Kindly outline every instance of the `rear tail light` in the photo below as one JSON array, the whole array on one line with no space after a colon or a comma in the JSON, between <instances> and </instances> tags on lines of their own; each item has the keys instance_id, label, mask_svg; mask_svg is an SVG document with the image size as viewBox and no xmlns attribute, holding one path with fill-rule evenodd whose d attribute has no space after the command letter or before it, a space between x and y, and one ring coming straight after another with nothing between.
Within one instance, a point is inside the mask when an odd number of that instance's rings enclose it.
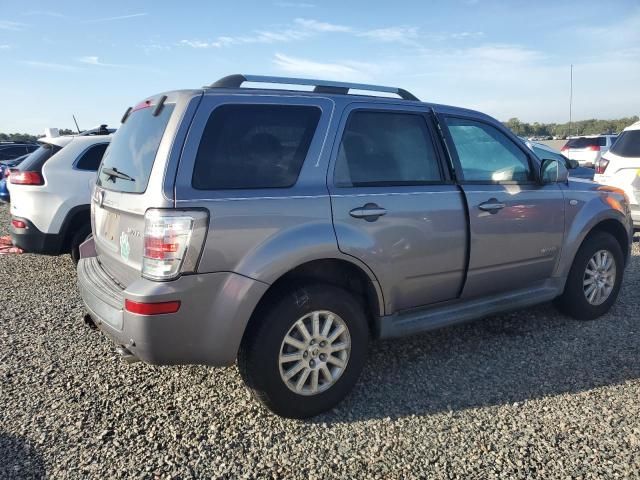
<instances>
[{"instance_id":1,"label":"rear tail light","mask_svg":"<svg viewBox=\"0 0 640 480\"><path fill-rule=\"evenodd\" d=\"M596 174L604 174L604 173L606 169L609 164L609 160L605 159L606 158L601 158L596 164L595 170Z\"/></svg>"},{"instance_id":2,"label":"rear tail light","mask_svg":"<svg viewBox=\"0 0 640 480\"><path fill-rule=\"evenodd\" d=\"M141 315L149 315L168 314L175 313L179 310L181 303L180 301L171 301L150 303L142 302L138 302L127 299L125 301L125 309L129 312Z\"/></svg>"},{"instance_id":3,"label":"rear tail light","mask_svg":"<svg viewBox=\"0 0 640 480\"><path fill-rule=\"evenodd\" d=\"M586 149L589 151L600 151L600 146L598 145L589 145Z\"/></svg>"},{"instance_id":4,"label":"rear tail light","mask_svg":"<svg viewBox=\"0 0 640 480\"><path fill-rule=\"evenodd\" d=\"M24 221L16 219L12 219L11 223L14 228L23 229L27 228L27 224Z\"/></svg>"},{"instance_id":5,"label":"rear tail light","mask_svg":"<svg viewBox=\"0 0 640 480\"><path fill-rule=\"evenodd\" d=\"M569 150L569 147L566 145L562 147L561 152L564 152Z\"/></svg>"},{"instance_id":6,"label":"rear tail light","mask_svg":"<svg viewBox=\"0 0 640 480\"><path fill-rule=\"evenodd\" d=\"M6 178L8 178L10 174L10 169L8 168L6 168L3 173L3 176Z\"/></svg>"},{"instance_id":7,"label":"rear tail light","mask_svg":"<svg viewBox=\"0 0 640 480\"><path fill-rule=\"evenodd\" d=\"M186 211L174 210L148 209L145 215L144 246L142 268L142 275L152 280L169 280L177 277L181 274L195 272L200 255L203 247L208 225L208 215L207 211L193 210Z\"/></svg>"},{"instance_id":8,"label":"rear tail light","mask_svg":"<svg viewBox=\"0 0 640 480\"><path fill-rule=\"evenodd\" d=\"M14 170L10 177L10 184L27 185L44 185L44 180L42 176L39 172Z\"/></svg>"}]
</instances>

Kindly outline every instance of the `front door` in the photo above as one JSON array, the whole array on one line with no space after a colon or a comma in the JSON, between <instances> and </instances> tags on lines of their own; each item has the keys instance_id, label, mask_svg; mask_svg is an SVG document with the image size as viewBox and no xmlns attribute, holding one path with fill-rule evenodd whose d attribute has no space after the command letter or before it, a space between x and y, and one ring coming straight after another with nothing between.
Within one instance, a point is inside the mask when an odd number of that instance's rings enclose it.
<instances>
[{"instance_id":1,"label":"front door","mask_svg":"<svg viewBox=\"0 0 640 480\"><path fill-rule=\"evenodd\" d=\"M557 184L541 185L536 179L537 162L527 150L496 125L480 120L457 116L443 116L448 132L447 137L457 176L466 198L469 212L470 232L470 253L468 273L462 296L464 298L503 292L533 285L551 276L561 251L564 232L564 204L563 193Z\"/></svg>"},{"instance_id":2,"label":"front door","mask_svg":"<svg viewBox=\"0 0 640 480\"><path fill-rule=\"evenodd\" d=\"M441 147L436 143L431 115L418 107L384 105L384 111L377 105L358 103L347 109L340 125L339 143L334 150L329 184L335 230L340 250L361 260L374 272L381 286L385 300L385 311L389 313L456 298L464 280L467 234L464 198L459 188L451 182L442 161Z\"/></svg>"}]
</instances>

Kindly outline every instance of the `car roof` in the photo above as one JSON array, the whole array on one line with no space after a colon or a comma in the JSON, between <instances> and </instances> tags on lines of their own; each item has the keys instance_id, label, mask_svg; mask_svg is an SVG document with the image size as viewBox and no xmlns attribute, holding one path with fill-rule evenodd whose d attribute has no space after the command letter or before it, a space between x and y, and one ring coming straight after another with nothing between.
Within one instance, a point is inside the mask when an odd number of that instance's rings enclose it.
<instances>
[{"instance_id":1,"label":"car roof","mask_svg":"<svg viewBox=\"0 0 640 480\"><path fill-rule=\"evenodd\" d=\"M640 121L638 121L627 127L622 131L625 131L640 130Z\"/></svg>"}]
</instances>

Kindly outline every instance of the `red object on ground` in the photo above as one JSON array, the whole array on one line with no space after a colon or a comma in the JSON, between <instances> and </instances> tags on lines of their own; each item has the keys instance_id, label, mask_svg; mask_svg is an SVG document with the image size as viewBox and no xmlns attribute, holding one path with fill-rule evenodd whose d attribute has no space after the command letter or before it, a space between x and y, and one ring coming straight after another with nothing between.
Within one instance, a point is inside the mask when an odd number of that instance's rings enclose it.
<instances>
[{"instance_id":1,"label":"red object on ground","mask_svg":"<svg viewBox=\"0 0 640 480\"><path fill-rule=\"evenodd\" d=\"M10 236L2 236L0 239L0 255L9 254L19 254L24 253L22 249L13 245Z\"/></svg>"}]
</instances>

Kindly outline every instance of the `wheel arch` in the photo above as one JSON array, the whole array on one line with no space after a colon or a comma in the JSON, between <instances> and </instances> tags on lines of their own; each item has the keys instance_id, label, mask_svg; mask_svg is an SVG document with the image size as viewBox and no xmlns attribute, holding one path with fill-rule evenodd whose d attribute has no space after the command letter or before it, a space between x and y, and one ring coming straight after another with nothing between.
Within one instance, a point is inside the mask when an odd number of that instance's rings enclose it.
<instances>
[{"instance_id":1,"label":"wheel arch","mask_svg":"<svg viewBox=\"0 0 640 480\"><path fill-rule=\"evenodd\" d=\"M61 253L69 253L71 249L71 242L75 233L76 233L79 228L86 224L90 224L90 205L79 205L70 209L63 223L61 230L62 237L61 248Z\"/></svg>"}]
</instances>

